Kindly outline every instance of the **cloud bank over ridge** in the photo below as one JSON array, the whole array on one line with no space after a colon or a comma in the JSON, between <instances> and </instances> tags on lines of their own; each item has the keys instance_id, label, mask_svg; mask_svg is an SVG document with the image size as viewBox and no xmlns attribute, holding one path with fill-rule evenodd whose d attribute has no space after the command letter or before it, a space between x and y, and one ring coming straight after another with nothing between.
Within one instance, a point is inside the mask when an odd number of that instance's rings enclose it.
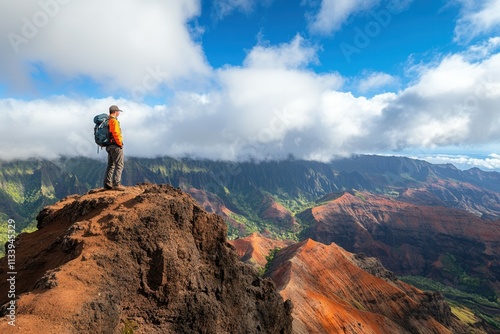
<instances>
[{"instance_id":1,"label":"cloud bank over ridge","mask_svg":"<svg viewBox=\"0 0 500 334\"><path fill-rule=\"evenodd\" d=\"M204 30L188 23L201 14L200 2L195 0L173 1L122 1L120 7L113 2L43 0L26 4L8 3L9 11L0 13L0 30L6 37L0 43L0 76L7 78L11 91L33 89L47 72L62 81L81 80L100 87L100 96L91 98L79 94L32 99L0 98L0 159L36 157L52 158L62 155L96 156L92 135L92 117L106 111L110 104L117 104L125 110L120 119L124 133L126 154L130 156L190 156L228 160L285 158L290 155L303 159L326 160L355 153L397 152L403 150L434 150L440 147L460 147L471 150L482 145L491 145L500 142L500 52L500 37L493 37L467 45L462 52L443 55L428 63L408 64L409 84L398 90L382 90L370 95L362 94L397 82L398 78L386 73L370 73L356 81L357 91L351 91L352 78L343 77L339 72L317 73L312 68L318 63L320 48L298 34L286 43L275 45L259 41L248 51L241 65L213 68L208 62L198 37ZM498 26L500 18L485 13L498 7L500 0L490 0L472 8L462 1L462 16L457 22L455 33L457 39L466 40L464 23L473 24L469 40ZM323 0L317 14L310 17L310 29L330 34L356 11L345 3ZM256 5L251 1L227 1L220 4L220 18L234 10L248 11ZM168 94L168 103L152 104L146 101L148 95ZM327 24L321 19L333 5L338 19ZM363 2L370 11L379 1Z\"/></svg>"}]
</instances>

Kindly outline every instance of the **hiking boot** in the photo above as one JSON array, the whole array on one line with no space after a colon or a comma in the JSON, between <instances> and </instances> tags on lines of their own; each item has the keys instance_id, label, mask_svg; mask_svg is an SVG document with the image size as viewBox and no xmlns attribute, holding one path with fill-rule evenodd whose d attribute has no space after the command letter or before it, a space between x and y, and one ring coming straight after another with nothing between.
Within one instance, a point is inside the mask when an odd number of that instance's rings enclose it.
<instances>
[{"instance_id":1,"label":"hiking boot","mask_svg":"<svg viewBox=\"0 0 500 334\"><path fill-rule=\"evenodd\" d=\"M125 187L121 185L116 185L115 187L114 185L112 189L115 190L121 191L125 191Z\"/></svg>"},{"instance_id":2,"label":"hiking boot","mask_svg":"<svg viewBox=\"0 0 500 334\"><path fill-rule=\"evenodd\" d=\"M113 187L109 185L106 184L103 186L104 190L109 190L113 189Z\"/></svg>"}]
</instances>

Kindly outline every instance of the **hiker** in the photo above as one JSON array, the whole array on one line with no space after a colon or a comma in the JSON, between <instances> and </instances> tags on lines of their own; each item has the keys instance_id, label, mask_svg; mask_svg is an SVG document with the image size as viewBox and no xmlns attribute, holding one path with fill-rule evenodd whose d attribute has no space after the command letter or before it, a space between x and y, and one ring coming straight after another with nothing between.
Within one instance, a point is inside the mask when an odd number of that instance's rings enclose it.
<instances>
[{"instance_id":1,"label":"hiker","mask_svg":"<svg viewBox=\"0 0 500 334\"><path fill-rule=\"evenodd\" d=\"M109 128L110 144L106 148L108 155L108 161L104 183L104 190L117 190L124 191L125 189L121 184L121 177L124 166L123 139L119 121L117 119L122 111L115 105L109 106Z\"/></svg>"}]
</instances>

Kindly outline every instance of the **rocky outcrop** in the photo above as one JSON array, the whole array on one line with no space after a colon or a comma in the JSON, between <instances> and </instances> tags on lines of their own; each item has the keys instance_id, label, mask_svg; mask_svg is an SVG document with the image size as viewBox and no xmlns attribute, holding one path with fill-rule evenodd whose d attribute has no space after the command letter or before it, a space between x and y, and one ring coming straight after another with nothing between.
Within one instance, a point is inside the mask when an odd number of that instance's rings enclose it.
<instances>
[{"instance_id":1,"label":"rocky outcrop","mask_svg":"<svg viewBox=\"0 0 500 334\"><path fill-rule=\"evenodd\" d=\"M271 251L282 249L294 243L292 241L280 240L267 238L256 232L244 238L239 238L228 242L234 246L239 257L243 261L249 263L260 269L264 268L268 262L267 258Z\"/></svg>"},{"instance_id":2,"label":"rocky outcrop","mask_svg":"<svg viewBox=\"0 0 500 334\"><path fill-rule=\"evenodd\" d=\"M167 185L141 185L127 188L125 192L107 191L93 191L81 196L71 196L43 210L38 217L38 232L20 235L16 241L16 326L10 326L4 316L0 324L0 333L251 333L291 333L291 303L283 300L270 280L260 278L254 268L240 261L233 249L226 241L226 225L219 216L205 212L189 195ZM7 291L6 257L0 261L0 291ZM1 294L0 301L6 314L7 294Z\"/></svg>"}]
</instances>

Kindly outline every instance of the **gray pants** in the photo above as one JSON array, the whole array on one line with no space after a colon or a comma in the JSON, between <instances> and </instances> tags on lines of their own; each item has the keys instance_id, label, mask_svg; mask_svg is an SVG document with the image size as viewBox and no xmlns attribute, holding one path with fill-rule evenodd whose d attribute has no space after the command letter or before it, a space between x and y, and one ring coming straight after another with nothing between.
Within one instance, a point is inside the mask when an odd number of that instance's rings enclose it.
<instances>
[{"instance_id":1,"label":"gray pants","mask_svg":"<svg viewBox=\"0 0 500 334\"><path fill-rule=\"evenodd\" d=\"M107 185L108 187L117 186L121 184L121 179L122 173L124 166L124 157L123 148L113 144L105 148L108 153L108 161L104 183L105 188Z\"/></svg>"}]
</instances>

